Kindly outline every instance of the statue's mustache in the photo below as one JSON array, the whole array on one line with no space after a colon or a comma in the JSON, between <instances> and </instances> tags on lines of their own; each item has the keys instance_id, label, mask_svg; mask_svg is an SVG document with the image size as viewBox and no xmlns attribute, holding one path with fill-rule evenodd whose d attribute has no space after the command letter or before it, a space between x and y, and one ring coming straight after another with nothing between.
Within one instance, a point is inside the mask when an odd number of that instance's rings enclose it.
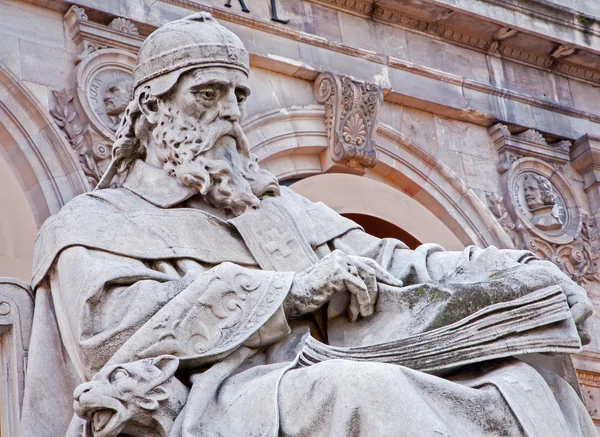
<instances>
[{"instance_id":1,"label":"statue's mustache","mask_svg":"<svg viewBox=\"0 0 600 437\"><path fill-rule=\"evenodd\" d=\"M211 150L220 139L226 136L230 136L235 140L238 150L244 157L249 158L249 144L246 136L243 132L241 125L238 121L221 120L221 119L210 124L206 130L205 130L197 151L194 157Z\"/></svg>"}]
</instances>

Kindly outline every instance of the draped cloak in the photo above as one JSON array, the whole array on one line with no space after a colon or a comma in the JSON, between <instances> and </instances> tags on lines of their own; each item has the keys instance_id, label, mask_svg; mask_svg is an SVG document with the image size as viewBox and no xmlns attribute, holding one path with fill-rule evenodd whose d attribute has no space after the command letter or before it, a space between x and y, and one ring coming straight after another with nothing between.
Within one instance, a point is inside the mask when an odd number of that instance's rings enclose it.
<instances>
[{"instance_id":1,"label":"draped cloak","mask_svg":"<svg viewBox=\"0 0 600 437\"><path fill-rule=\"evenodd\" d=\"M512 271L518 293L526 293L517 277L527 275L530 291L557 282L547 270L527 269L526 263L535 258L530 252L467 248L462 252L445 252L437 245L424 245L413 252L396 239L377 239L363 232L358 225L319 203L312 203L282 186L282 196L263 200L259 209L227 222L192 206L190 192L160 171L138 161L122 187L80 195L44 224L36 240L33 280L36 303L22 420L23 436L59 436L80 434L76 418L72 420L72 392L77 384L89 379L105 365L168 353L179 356L183 369L209 368L192 388L188 402L173 428L171 436L374 435L373 426L386 420L390 423L376 435L471 436L596 436L592 423L570 386L519 362L509 361L475 369L468 377L441 378L395 365L334 360L302 369L295 365L294 356L302 346L303 322L288 322L280 307L292 284L294 274L336 249L373 259L407 286L424 283L453 285L464 271L488 268L488 273ZM325 341L327 337L327 321L317 315L312 316L311 331ZM429 330L433 321L420 320L411 329ZM451 299L440 303L441 312Z\"/></svg>"}]
</instances>

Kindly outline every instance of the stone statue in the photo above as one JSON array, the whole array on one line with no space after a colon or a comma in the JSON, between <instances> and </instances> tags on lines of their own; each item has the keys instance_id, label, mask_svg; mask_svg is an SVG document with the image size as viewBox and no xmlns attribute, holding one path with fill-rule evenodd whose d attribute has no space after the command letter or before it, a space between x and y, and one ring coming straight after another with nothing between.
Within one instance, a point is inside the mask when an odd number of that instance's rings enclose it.
<instances>
[{"instance_id":1,"label":"stone statue","mask_svg":"<svg viewBox=\"0 0 600 437\"><path fill-rule=\"evenodd\" d=\"M376 238L322 204L311 202L279 184L274 176L258 166L240 124L248 89L249 57L241 41L204 12L159 27L141 46L134 75L134 98L128 105L113 148L113 160L96 191L78 196L45 223L36 240L33 280L36 302L22 420L23 436L310 436L499 436L596 436L593 424L573 389L557 376L511 357L526 352L576 352L589 340L585 322L593 311L585 291L549 262L538 260L531 252L468 248L461 252L448 252L431 243L412 251L398 240Z\"/></svg>"},{"instance_id":2,"label":"stone statue","mask_svg":"<svg viewBox=\"0 0 600 437\"><path fill-rule=\"evenodd\" d=\"M554 213L553 209L556 203L552 186L548 180L541 176L533 174L526 174L524 180L524 184L523 188L525 201L532 216L531 220L532 224L541 230L545 231L561 229L563 224L558 216Z\"/></svg>"},{"instance_id":3,"label":"stone statue","mask_svg":"<svg viewBox=\"0 0 600 437\"><path fill-rule=\"evenodd\" d=\"M127 106L131 99L133 88L132 79L125 76L121 76L111 81L107 86L104 96L103 101L105 105L105 112L110 122L111 129L115 130L117 129Z\"/></svg>"}]
</instances>

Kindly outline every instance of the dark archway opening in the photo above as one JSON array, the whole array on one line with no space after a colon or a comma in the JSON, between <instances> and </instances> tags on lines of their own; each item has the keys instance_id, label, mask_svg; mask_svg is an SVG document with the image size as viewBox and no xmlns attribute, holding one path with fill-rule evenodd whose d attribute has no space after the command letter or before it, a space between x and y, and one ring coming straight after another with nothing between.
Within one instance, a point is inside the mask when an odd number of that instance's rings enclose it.
<instances>
[{"instance_id":1,"label":"dark archway opening","mask_svg":"<svg viewBox=\"0 0 600 437\"><path fill-rule=\"evenodd\" d=\"M362 226L367 233L379 238L395 238L405 243L410 249L414 249L421 244L421 242L404 230L389 222L380 218L364 214L348 213L342 215Z\"/></svg>"}]
</instances>

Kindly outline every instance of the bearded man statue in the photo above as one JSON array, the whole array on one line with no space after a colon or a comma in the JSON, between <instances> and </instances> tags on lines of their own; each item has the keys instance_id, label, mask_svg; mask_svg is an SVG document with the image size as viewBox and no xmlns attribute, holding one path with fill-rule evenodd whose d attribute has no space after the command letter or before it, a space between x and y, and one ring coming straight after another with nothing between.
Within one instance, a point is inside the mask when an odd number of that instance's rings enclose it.
<instances>
[{"instance_id":1,"label":"bearded man statue","mask_svg":"<svg viewBox=\"0 0 600 437\"><path fill-rule=\"evenodd\" d=\"M589 339L585 324L592 311L586 292L551 264L526 251L468 248L461 252L447 252L432 243L410 250L398 240L375 238L321 203L313 203L279 184L272 174L259 168L240 124L248 89L249 57L241 41L204 12L159 27L141 46L134 74L134 97L127 108L114 145L112 163L96 190L75 198L44 224L36 241L33 281L36 302L22 420L23 436L254 436L535 437L596 435L593 424L573 388L553 372L512 357L527 352L577 353Z\"/></svg>"}]
</instances>

